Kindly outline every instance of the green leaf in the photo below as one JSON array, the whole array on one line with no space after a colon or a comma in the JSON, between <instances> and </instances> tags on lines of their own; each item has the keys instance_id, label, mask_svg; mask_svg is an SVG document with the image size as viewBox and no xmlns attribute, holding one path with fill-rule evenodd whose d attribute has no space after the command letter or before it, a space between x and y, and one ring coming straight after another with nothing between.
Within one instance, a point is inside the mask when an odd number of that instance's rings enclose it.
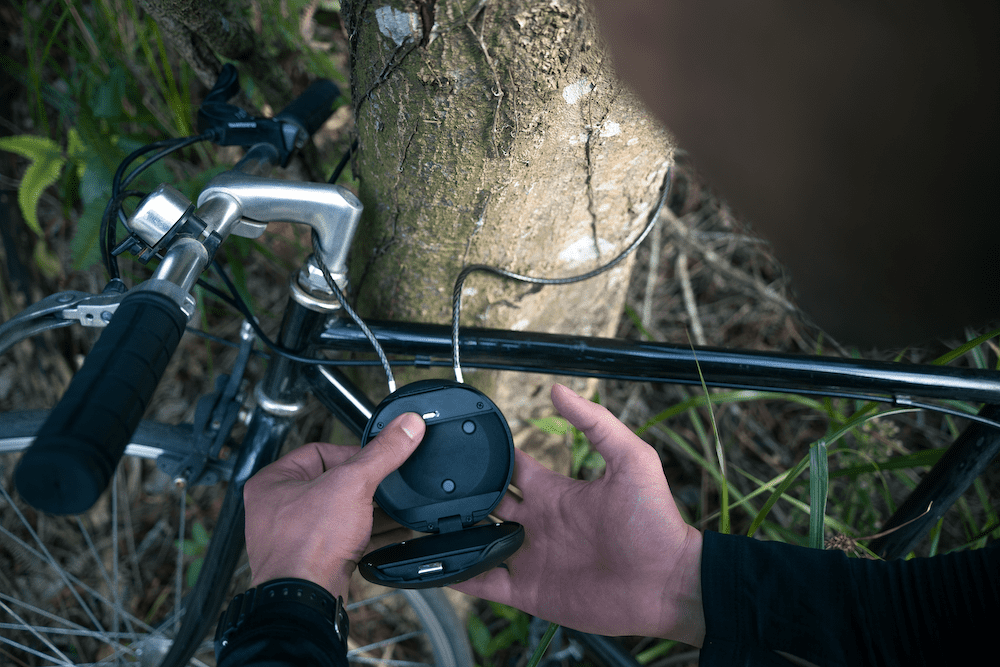
<instances>
[{"instance_id":1,"label":"green leaf","mask_svg":"<svg viewBox=\"0 0 1000 667\"><path fill-rule=\"evenodd\" d=\"M544 634L538 647L528 662L527 667L537 667L545 653L555 633L560 626L554 622L550 622L549 626Z\"/></svg>"},{"instance_id":2,"label":"green leaf","mask_svg":"<svg viewBox=\"0 0 1000 667\"><path fill-rule=\"evenodd\" d=\"M753 537L756 532L774 505L785 493L795 480L805 469L809 461L809 458L803 458L796 466L786 473L784 478L781 483L772 493L754 519L747 533L747 537Z\"/></svg>"},{"instance_id":3,"label":"green leaf","mask_svg":"<svg viewBox=\"0 0 1000 667\"><path fill-rule=\"evenodd\" d=\"M195 542L201 546L205 546L209 543L210 539L209 533L205 527L201 522L195 522L192 527L192 536Z\"/></svg>"},{"instance_id":4,"label":"green leaf","mask_svg":"<svg viewBox=\"0 0 1000 667\"><path fill-rule=\"evenodd\" d=\"M52 251L47 248L44 241L40 241L35 247L33 255L33 260L46 277L53 278L60 274L61 263Z\"/></svg>"},{"instance_id":5,"label":"green leaf","mask_svg":"<svg viewBox=\"0 0 1000 667\"><path fill-rule=\"evenodd\" d=\"M827 446L825 442L821 441L810 449L810 517L809 530L811 547L817 549L823 549L825 535L824 524L827 502L829 476Z\"/></svg>"},{"instance_id":6,"label":"green leaf","mask_svg":"<svg viewBox=\"0 0 1000 667\"><path fill-rule=\"evenodd\" d=\"M193 540L185 539L181 545L184 555L191 557L196 557L201 555L204 551L203 547Z\"/></svg>"},{"instance_id":7,"label":"green leaf","mask_svg":"<svg viewBox=\"0 0 1000 667\"><path fill-rule=\"evenodd\" d=\"M890 470L933 466L947 450L943 448L923 450L909 454L902 455L879 461L841 468L830 472L830 478L844 477Z\"/></svg>"},{"instance_id":8,"label":"green leaf","mask_svg":"<svg viewBox=\"0 0 1000 667\"><path fill-rule=\"evenodd\" d=\"M104 159L100 158L95 151L88 149L80 152L79 168L80 172L80 197L83 203L83 212L78 220L71 244L74 268L78 270L86 269L100 262L100 249L99 236L101 220L110 195L112 175Z\"/></svg>"},{"instance_id":9,"label":"green leaf","mask_svg":"<svg viewBox=\"0 0 1000 667\"><path fill-rule=\"evenodd\" d=\"M490 602L489 604L494 614L499 617L512 621L523 615L523 612L512 607L496 602Z\"/></svg>"},{"instance_id":10,"label":"green leaf","mask_svg":"<svg viewBox=\"0 0 1000 667\"><path fill-rule=\"evenodd\" d=\"M194 587L204 563L204 558L199 558L190 564L186 573L186 585L190 588Z\"/></svg>"},{"instance_id":11,"label":"green leaf","mask_svg":"<svg viewBox=\"0 0 1000 667\"><path fill-rule=\"evenodd\" d=\"M100 118L117 119L125 116L121 101L126 95L126 78L124 70L121 65L116 64L105 78L104 76L93 90L90 99L90 107L94 115Z\"/></svg>"},{"instance_id":12,"label":"green leaf","mask_svg":"<svg viewBox=\"0 0 1000 667\"><path fill-rule=\"evenodd\" d=\"M468 631L471 644L476 653L484 658L488 659L492 654L488 653L491 636L488 629L483 621L475 616L470 616L468 624Z\"/></svg>"},{"instance_id":13,"label":"green leaf","mask_svg":"<svg viewBox=\"0 0 1000 667\"><path fill-rule=\"evenodd\" d=\"M491 638L487 651L489 656L495 654L497 651L511 647L518 642L518 630L512 623L502 630L495 636Z\"/></svg>"},{"instance_id":14,"label":"green leaf","mask_svg":"<svg viewBox=\"0 0 1000 667\"><path fill-rule=\"evenodd\" d=\"M932 361L931 363L937 365L944 365L991 339L1000 335L1000 329L996 329L967 342L959 347Z\"/></svg>"},{"instance_id":15,"label":"green leaf","mask_svg":"<svg viewBox=\"0 0 1000 667\"><path fill-rule=\"evenodd\" d=\"M655 659L666 655L679 642L672 640L664 640L637 655L635 659L639 664L644 665L648 664Z\"/></svg>"},{"instance_id":16,"label":"green leaf","mask_svg":"<svg viewBox=\"0 0 1000 667\"><path fill-rule=\"evenodd\" d=\"M584 459L583 466L589 468L597 470L603 470L606 466L606 462L602 455L597 450L591 450Z\"/></svg>"},{"instance_id":17,"label":"green leaf","mask_svg":"<svg viewBox=\"0 0 1000 667\"><path fill-rule=\"evenodd\" d=\"M568 421L563 418L556 416L550 416L545 418L529 420L532 425L547 433L559 435L564 435L569 432L571 427Z\"/></svg>"},{"instance_id":18,"label":"green leaf","mask_svg":"<svg viewBox=\"0 0 1000 667\"><path fill-rule=\"evenodd\" d=\"M18 201L26 222L39 238L44 238L44 234L38 221L37 208L43 191L58 180L66 159L58 145L50 139L31 135L19 135L17 136L0 138L0 149L16 153L30 160L31 164L26 171L19 188Z\"/></svg>"}]
</instances>

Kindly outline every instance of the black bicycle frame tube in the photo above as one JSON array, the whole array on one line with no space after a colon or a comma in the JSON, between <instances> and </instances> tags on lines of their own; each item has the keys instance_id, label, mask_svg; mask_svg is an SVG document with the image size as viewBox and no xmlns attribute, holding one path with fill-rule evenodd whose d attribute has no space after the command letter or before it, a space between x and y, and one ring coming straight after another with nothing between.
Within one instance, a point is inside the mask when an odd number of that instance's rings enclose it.
<instances>
[{"instance_id":1,"label":"black bicycle frame tube","mask_svg":"<svg viewBox=\"0 0 1000 667\"><path fill-rule=\"evenodd\" d=\"M181 667L186 665L204 637L206 629L215 624L228 587L218 583L231 581L245 542L243 488L246 482L258 471L275 460L294 420L288 416L275 416L259 408L254 411L246 435L237 451L237 459L204 560L203 568L192 591L187 596L182 624L160 667Z\"/></svg>"},{"instance_id":2,"label":"black bicycle frame tube","mask_svg":"<svg viewBox=\"0 0 1000 667\"><path fill-rule=\"evenodd\" d=\"M313 365L304 369L304 374L316 397L330 413L360 438L363 434L367 424L376 406L359 388L336 367Z\"/></svg>"},{"instance_id":3,"label":"black bicycle frame tube","mask_svg":"<svg viewBox=\"0 0 1000 667\"><path fill-rule=\"evenodd\" d=\"M205 558L205 564L193 590L188 595L185 615L180 629L163 663L163 667L179 667L186 664L204 635L206 627L215 622L227 590L225 586L218 586L217 582L230 580L244 545L245 510L243 500L243 487L246 481L262 468L275 460L297 415L300 404L308 388L302 376L303 367L300 363L279 356L271 361L260 386L258 398L267 402L254 410L247 433L237 451L237 460ZM310 310L291 300L285 311L279 336L280 344L297 352L304 352L312 332L321 327L323 314Z\"/></svg>"},{"instance_id":4,"label":"black bicycle frame tube","mask_svg":"<svg viewBox=\"0 0 1000 667\"><path fill-rule=\"evenodd\" d=\"M463 366L559 375L579 375L638 381L701 385L700 373L708 386L842 397L869 400L875 394L894 402L905 403L908 396L1000 404L1000 373L985 370L700 347L542 333L462 328L459 341ZM428 365L450 365L451 347L449 326L372 321L367 324L388 354L415 356ZM371 351L370 344L354 323L337 320L320 333L314 344L327 349L363 352Z\"/></svg>"},{"instance_id":5,"label":"black bicycle frame tube","mask_svg":"<svg viewBox=\"0 0 1000 667\"><path fill-rule=\"evenodd\" d=\"M969 424L901 505L885 523L881 532L892 531L872 541L868 546L872 551L884 559L900 558L909 553L930 529L1000 453L1000 433L997 429L974 422ZM985 405L979 415L992 420L1000 420L1000 405Z\"/></svg>"}]
</instances>

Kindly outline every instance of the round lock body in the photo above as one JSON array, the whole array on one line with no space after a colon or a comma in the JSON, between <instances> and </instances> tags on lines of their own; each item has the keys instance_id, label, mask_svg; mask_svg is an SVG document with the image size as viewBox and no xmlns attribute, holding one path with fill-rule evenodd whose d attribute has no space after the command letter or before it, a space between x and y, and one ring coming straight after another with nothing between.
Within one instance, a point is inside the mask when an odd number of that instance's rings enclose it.
<instances>
[{"instance_id":1,"label":"round lock body","mask_svg":"<svg viewBox=\"0 0 1000 667\"><path fill-rule=\"evenodd\" d=\"M425 436L416 450L399 468L384 479L376 491L375 499L386 514L402 525L421 532L449 532L470 527L486 518L503 497L512 478L514 458L514 445L507 421L497 407L486 395L467 385L445 380L423 380L401 387L378 405L369 421L362 439L362 447L368 444L384 427L401 414L414 412L422 416L426 425Z\"/></svg>"}]
</instances>

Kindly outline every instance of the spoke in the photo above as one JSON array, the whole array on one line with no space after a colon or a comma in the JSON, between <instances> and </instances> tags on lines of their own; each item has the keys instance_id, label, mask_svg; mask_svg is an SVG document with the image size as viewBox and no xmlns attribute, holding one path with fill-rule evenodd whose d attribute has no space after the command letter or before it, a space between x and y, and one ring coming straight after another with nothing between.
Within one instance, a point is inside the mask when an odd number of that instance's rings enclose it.
<instances>
[{"instance_id":1,"label":"spoke","mask_svg":"<svg viewBox=\"0 0 1000 667\"><path fill-rule=\"evenodd\" d=\"M110 578L93 541L90 535L79 516L77 518L78 526L86 541L103 579L110 593L116 597L113 598L115 611L120 608L120 596ZM136 636L135 632L130 619L130 614L122 610L124 614L124 621L132 635ZM118 627L119 619L116 618L113 625L113 630L117 631ZM115 562L117 566L117 558Z\"/></svg>"},{"instance_id":2,"label":"spoke","mask_svg":"<svg viewBox=\"0 0 1000 667\"><path fill-rule=\"evenodd\" d=\"M0 491L7 502L15 512L20 520L22 525L28 531L41 551L44 555L44 561L48 563L58 574L71 593L94 624L94 627L103 630L102 625L97 620L89 606L85 603L80 595L70 583L68 579L68 575L58 564L24 516L5 489L0 484Z\"/></svg>"},{"instance_id":3,"label":"spoke","mask_svg":"<svg viewBox=\"0 0 1000 667\"><path fill-rule=\"evenodd\" d=\"M0 644L4 644L41 658L51 665L67 666L72 667L74 663L70 662L55 662L53 657L45 654L19 643L1 636L0 637Z\"/></svg>"},{"instance_id":4,"label":"spoke","mask_svg":"<svg viewBox=\"0 0 1000 667\"><path fill-rule=\"evenodd\" d=\"M174 633L178 634L180 630L181 618L182 589L183 577L183 564L186 510L186 497L187 493L185 487L179 488L181 496L179 524L179 532L175 581L176 590L175 601L175 613L176 622Z\"/></svg>"},{"instance_id":5,"label":"spoke","mask_svg":"<svg viewBox=\"0 0 1000 667\"><path fill-rule=\"evenodd\" d=\"M354 602L345 605L346 610L349 612L364 606L367 606L390 597L403 595L402 594L401 590L397 589L368 598L364 600Z\"/></svg>"},{"instance_id":6,"label":"spoke","mask_svg":"<svg viewBox=\"0 0 1000 667\"><path fill-rule=\"evenodd\" d=\"M112 633L91 631L81 627L77 629L32 625L23 622L18 624L10 623L0 623L0 630L34 630L33 634L51 635L80 637L101 640L107 643L112 643L107 640L124 641L131 641L131 636L124 632ZM149 635L145 637L155 637L170 640L162 635Z\"/></svg>"},{"instance_id":7,"label":"spoke","mask_svg":"<svg viewBox=\"0 0 1000 667\"><path fill-rule=\"evenodd\" d=\"M113 603L106 598L89 585L70 573L61 570L70 581L69 588L75 592L75 587L79 587L100 602L110 607ZM12 541L20 546L37 559L41 561L45 560L43 554L10 532L0 524L0 533L4 534ZM145 632L152 632L154 628L132 614L127 617ZM0 593L0 597L24 607L31 607L28 604ZM60 570L56 565L55 569ZM60 618L59 620L66 621Z\"/></svg>"},{"instance_id":8,"label":"spoke","mask_svg":"<svg viewBox=\"0 0 1000 667\"><path fill-rule=\"evenodd\" d=\"M139 496L138 491L141 487L143 472L143 461L135 457L128 457L127 464L130 468L127 479L123 480L124 487L127 492L129 483L133 483L136 488L136 494L126 493L127 502L123 504L122 510L125 516L124 525L128 527L126 535L130 566L129 570L132 580L133 590L139 592L144 590L141 575L141 569L135 541L135 532L133 527L131 499Z\"/></svg>"},{"instance_id":9,"label":"spoke","mask_svg":"<svg viewBox=\"0 0 1000 667\"><path fill-rule=\"evenodd\" d=\"M111 484L112 522L112 558L113 586L110 592L110 596L114 602L113 609L113 618L111 628L112 632L118 632L120 625L120 603L121 597L119 563L118 518L118 469L119 465L114 472ZM119 655L117 642L114 648L115 661L117 664Z\"/></svg>"},{"instance_id":10,"label":"spoke","mask_svg":"<svg viewBox=\"0 0 1000 667\"><path fill-rule=\"evenodd\" d=\"M408 633L356 648L348 652L348 657L364 652L403 642L409 639L425 635L426 631L420 630ZM413 663L399 663L402 664L415 664Z\"/></svg>"},{"instance_id":11,"label":"spoke","mask_svg":"<svg viewBox=\"0 0 1000 667\"><path fill-rule=\"evenodd\" d=\"M31 633L64 661L64 664L72 664L67 657L46 638L38 632L34 626L30 626L15 612L4 602L0 600L0 605L5 611L19 623L23 624ZM31 652L42 657L48 657L34 651Z\"/></svg>"},{"instance_id":12,"label":"spoke","mask_svg":"<svg viewBox=\"0 0 1000 667\"><path fill-rule=\"evenodd\" d=\"M402 660L386 659L374 658L366 656L353 656L349 653L348 659L351 663L376 665L380 667L435 667L431 663Z\"/></svg>"},{"instance_id":13,"label":"spoke","mask_svg":"<svg viewBox=\"0 0 1000 667\"><path fill-rule=\"evenodd\" d=\"M79 631L90 632L82 626L67 619L8 595L0 593L0 601L4 601L14 605L25 611L40 615L52 621L57 622ZM0 624L0 627L5 628L12 624Z\"/></svg>"}]
</instances>

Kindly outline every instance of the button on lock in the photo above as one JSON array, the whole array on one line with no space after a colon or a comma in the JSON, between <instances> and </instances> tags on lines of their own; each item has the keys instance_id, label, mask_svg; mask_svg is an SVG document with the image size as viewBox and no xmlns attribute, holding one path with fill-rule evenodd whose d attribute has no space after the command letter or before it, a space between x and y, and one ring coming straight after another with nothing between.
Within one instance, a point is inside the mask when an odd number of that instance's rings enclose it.
<instances>
[{"instance_id":1,"label":"button on lock","mask_svg":"<svg viewBox=\"0 0 1000 667\"><path fill-rule=\"evenodd\" d=\"M475 432L476 428L476 424L471 420L467 420L462 424L462 428L465 434L471 434Z\"/></svg>"},{"instance_id":2,"label":"button on lock","mask_svg":"<svg viewBox=\"0 0 1000 667\"><path fill-rule=\"evenodd\" d=\"M446 493L451 493L455 490L456 486L454 481L450 479L447 479L442 482L442 488Z\"/></svg>"}]
</instances>

